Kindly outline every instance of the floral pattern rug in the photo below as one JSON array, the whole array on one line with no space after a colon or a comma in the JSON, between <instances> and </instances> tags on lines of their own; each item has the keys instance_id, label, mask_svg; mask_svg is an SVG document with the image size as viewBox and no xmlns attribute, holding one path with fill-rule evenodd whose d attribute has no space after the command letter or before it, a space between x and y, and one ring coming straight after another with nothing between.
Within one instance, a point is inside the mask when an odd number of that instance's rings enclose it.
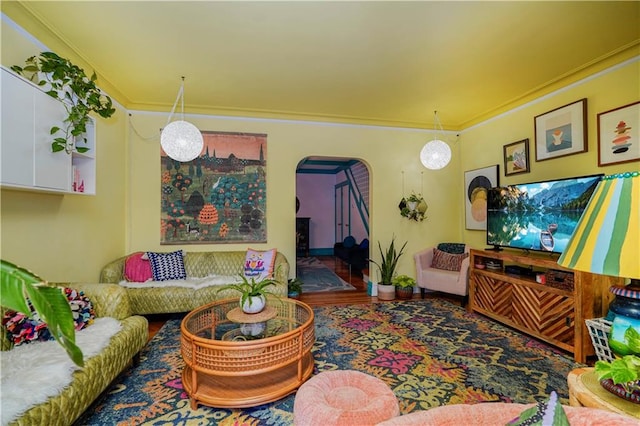
<instances>
[{"instance_id":1,"label":"floral pattern rug","mask_svg":"<svg viewBox=\"0 0 640 426\"><path fill-rule=\"evenodd\" d=\"M571 356L515 331L443 300L426 299L362 305L336 306L315 308L316 341L313 352L315 361L314 374L327 370L352 369L368 373L385 381L398 397L402 414L449 404L489 402L532 403L546 398L553 389L557 392L562 403L568 404L567 374L573 369L584 365L574 362ZM275 402L248 409L224 409L201 406L192 411L180 378L183 366L179 345L179 319L168 321L142 352L141 364L123 374L78 423L85 425L292 425L295 393Z\"/></svg>"}]
</instances>

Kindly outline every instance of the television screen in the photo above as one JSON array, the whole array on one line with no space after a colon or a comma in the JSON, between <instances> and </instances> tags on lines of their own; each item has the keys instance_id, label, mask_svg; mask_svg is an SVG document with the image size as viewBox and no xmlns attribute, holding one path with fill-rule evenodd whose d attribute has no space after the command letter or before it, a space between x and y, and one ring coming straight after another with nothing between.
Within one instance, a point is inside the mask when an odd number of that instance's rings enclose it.
<instances>
[{"instance_id":1,"label":"television screen","mask_svg":"<svg viewBox=\"0 0 640 426\"><path fill-rule=\"evenodd\" d=\"M549 181L513 185L492 188L487 192L487 243L496 247L506 247L549 252L562 253L593 193L603 174L589 176L568 178Z\"/></svg>"}]
</instances>

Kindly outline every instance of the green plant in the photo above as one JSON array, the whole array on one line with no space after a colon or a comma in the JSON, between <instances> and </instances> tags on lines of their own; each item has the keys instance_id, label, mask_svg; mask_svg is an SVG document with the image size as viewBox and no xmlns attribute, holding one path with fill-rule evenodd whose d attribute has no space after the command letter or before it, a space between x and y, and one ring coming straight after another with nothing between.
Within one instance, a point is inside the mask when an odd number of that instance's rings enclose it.
<instances>
[{"instance_id":1,"label":"green plant","mask_svg":"<svg viewBox=\"0 0 640 426\"><path fill-rule=\"evenodd\" d=\"M394 286L401 288L412 288L415 286L416 282L415 278L410 277L407 275L400 275L395 277L394 277L391 282Z\"/></svg>"},{"instance_id":2,"label":"green plant","mask_svg":"<svg viewBox=\"0 0 640 426\"><path fill-rule=\"evenodd\" d=\"M94 71L89 79L82 69L67 59L63 58L52 52L42 52L37 56L33 56L26 59L24 68L15 64L10 69L40 86L48 85L45 92L51 97L62 100L67 112L64 129L55 126L50 129L50 134L55 135L62 130L62 136L54 137L52 144L52 152L58 152L64 150L69 153L74 149L80 153L86 152L89 148L75 145L77 139L85 134L90 112L94 112L104 118L110 118L115 112L111 98L101 93L94 81L98 80ZM82 139L86 145L87 140L84 136Z\"/></svg>"},{"instance_id":3,"label":"green plant","mask_svg":"<svg viewBox=\"0 0 640 426\"><path fill-rule=\"evenodd\" d=\"M372 259L368 259L378 267L380 274L380 284L385 285L391 285L394 276L398 261L404 252L407 242L403 244L399 251L396 250L395 241L395 237L394 235L388 248L384 252L379 241L378 244L381 257L381 261L379 263Z\"/></svg>"},{"instance_id":4,"label":"green plant","mask_svg":"<svg viewBox=\"0 0 640 426\"><path fill-rule=\"evenodd\" d=\"M294 293L301 294L302 292L302 288L303 282L298 277L291 279L288 280L288 293Z\"/></svg>"},{"instance_id":5,"label":"green plant","mask_svg":"<svg viewBox=\"0 0 640 426\"><path fill-rule=\"evenodd\" d=\"M220 287L216 292L216 294L221 291L228 289L234 290L240 293L240 305L243 306L248 299L250 307L252 304L252 297L271 295L277 297L275 294L266 289L268 286L276 285L277 281L269 278L258 281L256 281L254 277L248 278L242 274L240 274L242 281L242 283L234 284L230 284Z\"/></svg>"},{"instance_id":6,"label":"green plant","mask_svg":"<svg viewBox=\"0 0 640 426\"><path fill-rule=\"evenodd\" d=\"M32 306L47 326L55 340L63 347L73 362L79 366L83 366L83 355L81 350L75 343L75 329L71 310L68 301L58 287L48 286L44 280L27 270L1 259L0 296L0 306L24 313L29 313L30 309L27 302L27 297L31 302Z\"/></svg>"},{"instance_id":7,"label":"green plant","mask_svg":"<svg viewBox=\"0 0 640 426\"><path fill-rule=\"evenodd\" d=\"M417 195L413 193L408 197L402 199L399 205L400 212L403 217L420 222L426 218L426 214L428 207L427 203L421 195ZM415 203L415 207L410 209L409 203Z\"/></svg>"},{"instance_id":8,"label":"green plant","mask_svg":"<svg viewBox=\"0 0 640 426\"><path fill-rule=\"evenodd\" d=\"M600 380L611 379L614 384L621 385L629 392L640 388L638 381L640 380L640 357L635 355L627 355L621 358L617 358L612 361L597 361L595 364L595 370L596 374Z\"/></svg>"}]
</instances>

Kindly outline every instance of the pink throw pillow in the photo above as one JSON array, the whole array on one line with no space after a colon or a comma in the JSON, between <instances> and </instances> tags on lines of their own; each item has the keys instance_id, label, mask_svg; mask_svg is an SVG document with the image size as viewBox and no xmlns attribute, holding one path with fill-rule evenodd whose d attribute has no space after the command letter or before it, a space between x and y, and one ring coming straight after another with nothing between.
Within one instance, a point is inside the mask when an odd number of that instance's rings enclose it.
<instances>
[{"instance_id":1,"label":"pink throw pillow","mask_svg":"<svg viewBox=\"0 0 640 426\"><path fill-rule=\"evenodd\" d=\"M128 257L125 262L124 273L124 277L127 281L134 282L145 282L152 279L152 273L151 264L145 252L136 252Z\"/></svg>"},{"instance_id":2,"label":"pink throw pillow","mask_svg":"<svg viewBox=\"0 0 640 426\"><path fill-rule=\"evenodd\" d=\"M433 256L432 263L431 267L437 269L453 271L460 271L463 260L469 256L469 253L457 254L452 254L433 248Z\"/></svg>"}]
</instances>

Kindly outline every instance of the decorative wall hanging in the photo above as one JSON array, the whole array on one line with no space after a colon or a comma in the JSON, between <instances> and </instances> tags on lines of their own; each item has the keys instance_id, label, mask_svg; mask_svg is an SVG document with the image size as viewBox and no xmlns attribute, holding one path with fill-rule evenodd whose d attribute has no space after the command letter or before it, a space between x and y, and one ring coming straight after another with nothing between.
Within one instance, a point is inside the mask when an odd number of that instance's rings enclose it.
<instances>
[{"instance_id":1,"label":"decorative wall hanging","mask_svg":"<svg viewBox=\"0 0 640 426\"><path fill-rule=\"evenodd\" d=\"M526 173L530 171L529 162L529 139L525 139L508 144L503 147L504 153L504 158L505 176L508 176L522 173Z\"/></svg>"},{"instance_id":2,"label":"decorative wall hanging","mask_svg":"<svg viewBox=\"0 0 640 426\"><path fill-rule=\"evenodd\" d=\"M640 101L604 112L597 114L598 132L598 166L604 166L636 161L640 160Z\"/></svg>"},{"instance_id":3,"label":"decorative wall hanging","mask_svg":"<svg viewBox=\"0 0 640 426\"><path fill-rule=\"evenodd\" d=\"M542 161L564 156L575 154L587 151L587 99L585 98L535 117L534 121L536 148L536 161Z\"/></svg>"},{"instance_id":4,"label":"decorative wall hanging","mask_svg":"<svg viewBox=\"0 0 640 426\"><path fill-rule=\"evenodd\" d=\"M219 132L204 131L204 151L192 161L180 162L172 159L161 150L161 244L198 244L251 242L256 243L267 242L266 203L267 198L266 177L267 134L259 134Z\"/></svg>"},{"instance_id":5,"label":"decorative wall hanging","mask_svg":"<svg viewBox=\"0 0 640 426\"><path fill-rule=\"evenodd\" d=\"M466 229L475 230L486 230L486 220L487 198L488 189L499 185L499 166L495 165L465 172L465 217Z\"/></svg>"},{"instance_id":6,"label":"decorative wall hanging","mask_svg":"<svg viewBox=\"0 0 640 426\"><path fill-rule=\"evenodd\" d=\"M420 222L426 219L426 213L428 209L428 205L421 194L415 194L413 191L410 196L402 198L398 206L399 207L401 216ZM404 194L404 170L402 173L402 190ZM422 171L421 176L422 178Z\"/></svg>"}]
</instances>

